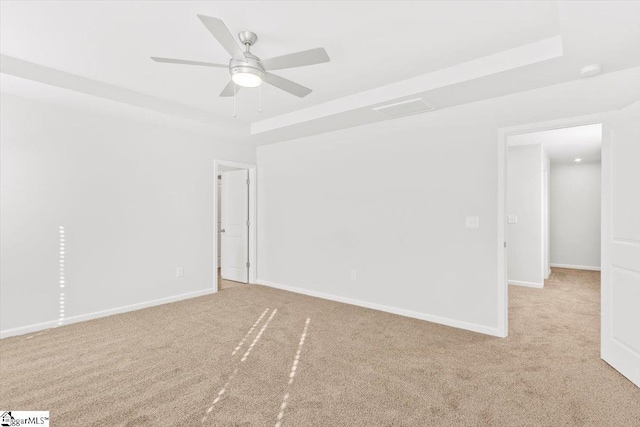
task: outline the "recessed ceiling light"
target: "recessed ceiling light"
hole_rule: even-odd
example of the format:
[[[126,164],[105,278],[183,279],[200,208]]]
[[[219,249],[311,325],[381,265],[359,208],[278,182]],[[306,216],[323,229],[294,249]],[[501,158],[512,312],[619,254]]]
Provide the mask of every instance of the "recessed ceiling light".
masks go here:
[[[574,161],[579,163],[580,162],[583,160],[580,158],[575,158]]]
[[[597,75],[601,73],[602,69],[601,65],[597,64],[592,64],[582,68],[580,71],[581,76],[584,77],[589,77]]]

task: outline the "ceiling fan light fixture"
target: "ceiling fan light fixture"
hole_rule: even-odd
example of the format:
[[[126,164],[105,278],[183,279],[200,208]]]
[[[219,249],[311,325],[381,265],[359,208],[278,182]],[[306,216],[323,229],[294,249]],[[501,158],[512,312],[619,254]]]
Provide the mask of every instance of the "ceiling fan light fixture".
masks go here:
[[[264,76],[263,72],[255,68],[251,67],[235,67],[231,69],[231,77],[233,82],[237,85],[243,87],[250,88],[254,88],[259,86],[263,83]]]

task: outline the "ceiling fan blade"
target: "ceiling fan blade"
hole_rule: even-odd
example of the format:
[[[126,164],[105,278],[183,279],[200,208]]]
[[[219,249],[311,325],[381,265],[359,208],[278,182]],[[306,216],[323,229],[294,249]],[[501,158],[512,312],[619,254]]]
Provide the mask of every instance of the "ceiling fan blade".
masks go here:
[[[268,72],[264,72],[264,81],[269,84],[298,97],[303,98],[313,91],[306,87],[289,80]]]
[[[185,60],[169,58],[157,57],[151,57],[152,60],[156,62],[166,63],[181,64],[188,65],[205,66],[223,68],[228,68],[228,65],[197,61]]]
[[[315,48],[317,49],[312,49],[263,60],[261,62],[263,66],[266,70],[276,70],[311,65],[322,63],[329,62],[330,58],[324,48]]]
[[[218,41],[222,46],[233,58],[245,60],[244,54],[240,48],[224,22],[218,18],[201,15],[197,15],[201,21],[209,31]]]
[[[234,84],[233,81],[229,81],[229,82],[222,91],[219,96],[222,97],[229,97],[233,96],[237,93],[240,88],[239,86]]]

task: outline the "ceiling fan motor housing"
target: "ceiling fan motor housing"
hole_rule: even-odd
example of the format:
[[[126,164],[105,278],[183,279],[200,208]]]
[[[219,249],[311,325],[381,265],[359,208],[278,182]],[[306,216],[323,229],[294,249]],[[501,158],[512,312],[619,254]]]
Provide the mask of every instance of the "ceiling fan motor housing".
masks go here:
[[[241,73],[246,73],[253,74],[258,76],[262,79],[264,79],[264,67],[260,63],[260,59],[254,55],[249,52],[245,52],[244,55],[246,59],[245,61],[232,58],[229,64],[229,68],[231,76]]]

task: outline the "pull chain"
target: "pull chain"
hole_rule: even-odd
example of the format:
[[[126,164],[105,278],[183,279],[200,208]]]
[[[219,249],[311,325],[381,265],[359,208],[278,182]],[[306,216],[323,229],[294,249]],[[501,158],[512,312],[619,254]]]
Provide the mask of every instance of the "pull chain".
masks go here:
[[[261,95],[261,91],[262,85],[260,85],[259,88],[259,96],[258,111],[260,114],[263,110],[262,109],[262,103],[261,99],[262,99]]]
[[[233,117],[236,118],[236,97],[237,91],[235,83],[233,83],[234,94],[233,95]]]

